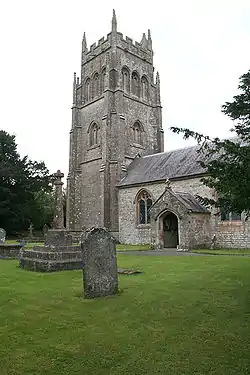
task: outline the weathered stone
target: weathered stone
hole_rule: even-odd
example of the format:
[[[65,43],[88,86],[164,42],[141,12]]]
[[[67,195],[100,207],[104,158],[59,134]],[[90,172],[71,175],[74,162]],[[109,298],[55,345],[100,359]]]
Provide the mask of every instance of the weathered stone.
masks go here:
[[[32,239],[33,239],[33,231],[34,227],[32,223],[31,222],[28,229],[29,231],[29,238]]]
[[[65,270],[82,269],[83,266],[82,253],[80,246],[62,247],[54,250],[49,247],[38,246],[30,250],[21,250],[20,254],[19,263],[20,267],[30,271],[43,272],[49,272]]]
[[[55,178],[54,182],[55,190],[55,203],[56,201],[53,222],[52,224],[54,229],[63,229],[64,227],[64,221],[63,202],[63,198],[62,189],[63,183],[61,180],[64,176],[64,175],[59,169],[57,172],[53,174],[54,178]]]
[[[6,235],[6,231],[2,228],[0,228],[0,244],[3,244],[5,241]]]
[[[48,230],[46,235],[45,238],[45,243],[44,241],[45,246],[59,247],[62,246],[71,246],[72,244],[72,236],[64,229],[51,229],[49,230]]]
[[[0,244],[0,258],[9,259],[18,259],[20,252],[20,251],[23,247],[22,244]]]
[[[74,73],[72,116],[72,126],[70,132],[70,144],[69,173],[67,181],[67,228],[75,238],[80,239],[83,228],[106,227],[121,243],[134,244],[151,244],[154,249],[169,246],[178,247],[178,251],[204,247],[250,248],[250,221],[241,220],[223,222],[217,209],[211,209],[211,214],[198,212],[187,207],[181,193],[216,199],[216,192],[202,183],[201,179],[207,171],[199,164],[203,158],[202,153],[197,153],[197,146],[168,152],[164,152],[160,91],[160,78],[158,73],[154,74],[152,42],[150,32],[142,38],[141,43],[134,42],[117,31],[117,23],[115,13],[112,20],[112,30],[106,38],[102,38],[88,50],[85,35],[82,42],[81,65],[81,73],[78,79]],[[149,194],[153,208],[144,215],[147,219],[145,223],[137,221],[141,213],[137,198],[142,190]],[[170,182],[172,190],[179,196],[174,204],[172,197],[165,196],[163,201],[161,196]],[[170,234],[175,223],[174,235]]]
[[[85,227],[105,227],[111,232],[118,233],[118,208],[117,183],[126,173],[127,167],[136,155],[145,155],[163,151],[163,132],[162,128],[159,75],[155,81],[154,73],[152,43],[151,36],[144,37],[142,43],[133,43],[131,38],[123,38],[116,28],[112,28],[112,32],[105,38],[100,39],[99,44],[91,47],[90,51],[84,47],[82,51],[82,68],[80,82],[74,74],[72,117],[72,127],[70,133],[70,152],[67,203],[67,229],[75,231]],[[86,45],[86,39],[83,44]]]
[[[45,234],[45,241],[44,246],[36,246],[31,250],[23,250],[20,252],[19,263],[20,267],[31,271],[48,272],[72,269],[79,269],[83,267],[82,256],[82,252],[80,246],[72,246],[72,236],[67,232],[63,226],[63,219],[62,186],[61,178],[64,176],[59,170],[53,175],[56,179],[54,183],[56,190],[56,205],[53,222],[54,228],[49,230]]]
[[[84,288],[84,298],[91,298],[102,297],[115,294],[118,290],[118,282],[115,239],[104,229],[100,228],[95,228],[89,232],[85,240],[82,244],[83,250],[83,254],[84,268],[83,272]]]

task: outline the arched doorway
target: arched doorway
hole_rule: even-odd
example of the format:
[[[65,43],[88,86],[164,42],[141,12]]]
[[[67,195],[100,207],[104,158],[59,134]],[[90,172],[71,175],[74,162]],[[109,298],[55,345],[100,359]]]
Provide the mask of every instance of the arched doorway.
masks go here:
[[[162,218],[163,230],[163,234],[164,248],[176,248],[179,243],[178,226],[178,219],[176,215],[171,212],[167,212]]]

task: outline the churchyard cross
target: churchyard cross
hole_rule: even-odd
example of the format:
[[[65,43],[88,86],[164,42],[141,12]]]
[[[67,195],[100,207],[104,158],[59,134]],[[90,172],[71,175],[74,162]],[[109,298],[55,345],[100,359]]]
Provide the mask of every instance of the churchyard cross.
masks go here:
[[[55,202],[56,200],[53,222],[53,228],[56,229],[63,229],[64,227],[64,222],[63,203],[63,198],[62,189],[63,183],[61,180],[64,176],[64,175],[59,169],[57,172],[53,174],[54,178],[55,178],[54,182],[55,188]]]

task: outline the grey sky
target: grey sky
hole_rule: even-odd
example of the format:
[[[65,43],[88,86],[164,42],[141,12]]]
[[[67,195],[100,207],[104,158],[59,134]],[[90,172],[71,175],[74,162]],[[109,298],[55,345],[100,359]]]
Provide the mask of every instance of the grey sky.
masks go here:
[[[227,137],[232,123],[220,110],[222,104],[237,93],[238,77],[250,69],[250,0],[197,0],[133,1],[129,0],[123,1],[46,0],[7,0],[0,3],[0,37],[1,41],[0,84],[1,107],[0,112],[1,129],[16,134],[21,155],[28,154],[31,159],[43,160],[52,172],[59,168],[67,174],[68,166],[68,135],[71,123],[71,113],[73,72],[80,73],[80,59],[82,34],[86,30],[88,46],[107,34],[111,29],[112,8],[116,10],[119,31],[135,40],[140,41],[143,33],[150,27],[153,41],[155,69],[160,71],[163,112],[163,124],[165,132],[165,150],[182,147],[189,144],[180,136],[174,135],[168,131],[170,126],[188,127],[212,136]]]

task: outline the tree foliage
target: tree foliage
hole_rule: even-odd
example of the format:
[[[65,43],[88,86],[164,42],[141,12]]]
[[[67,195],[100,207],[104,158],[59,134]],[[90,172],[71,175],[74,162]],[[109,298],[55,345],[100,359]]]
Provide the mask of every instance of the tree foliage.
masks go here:
[[[230,130],[235,133],[235,137],[231,139],[222,140],[218,138],[210,138],[209,136],[201,134],[185,128],[170,127],[174,133],[183,133],[184,139],[191,137],[195,139],[200,146],[199,152],[204,154],[200,163],[207,171],[207,177],[202,179],[205,185],[215,189],[219,195],[217,201],[204,197],[200,197],[203,203],[215,205],[227,212],[235,212],[239,213],[245,210],[249,216],[250,208],[250,69],[247,73],[241,76],[239,86],[240,94],[234,96],[232,102],[226,102],[222,107],[222,112],[228,116],[233,120],[233,128]]]
[[[14,231],[27,230],[30,222],[42,224],[38,219],[44,211],[44,209],[38,196],[50,194],[51,190],[51,178],[48,170],[43,162],[32,161],[26,156],[21,158],[17,151],[17,145],[15,140],[15,136],[9,134],[1,129],[0,134],[0,226],[6,229],[8,234]]]

